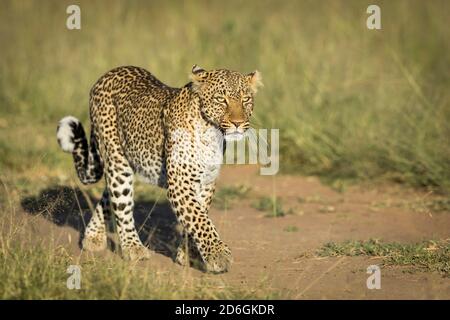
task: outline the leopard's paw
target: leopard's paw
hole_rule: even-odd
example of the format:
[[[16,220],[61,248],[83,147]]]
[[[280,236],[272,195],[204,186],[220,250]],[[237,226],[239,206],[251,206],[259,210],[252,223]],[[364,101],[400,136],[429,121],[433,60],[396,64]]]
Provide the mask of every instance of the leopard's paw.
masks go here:
[[[107,237],[106,232],[102,231],[97,231],[99,232],[93,233],[86,232],[82,241],[82,248],[87,251],[94,252],[105,250],[107,247]]]
[[[233,262],[233,258],[232,257],[231,252],[227,245],[221,241],[220,241],[212,246],[208,256],[204,259],[205,263],[206,271],[212,273],[221,273],[229,271],[230,267]]]
[[[174,261],[182,266],[186,266],[188,263],[188,259],[185,246],[179,246],[174,260],[176,260]]]
[[[141,244],[135,244],[131,245],[126,245],[121,247],[122,256],[125,260],[130,261],[135,261],[147,259],[151,257],[151,253],[148,248]]]

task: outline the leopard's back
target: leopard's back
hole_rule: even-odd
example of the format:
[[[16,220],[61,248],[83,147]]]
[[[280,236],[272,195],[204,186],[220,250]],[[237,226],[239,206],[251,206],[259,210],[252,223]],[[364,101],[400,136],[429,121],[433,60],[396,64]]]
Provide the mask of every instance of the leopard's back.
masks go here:
[[[105,139],[117,139],[117,145],[121,147],[134,171],[144,177],[148,182],[162,186],[165,184],[164,152],[164,126],[162,114],[166,105],[180,89],[169,87],[160,81],[145,69],[131,66],[126,66],[113,69],[100,78],[91,89],[90,102],[91,125],[98,140]],[[110,150],[100,150],[103,155],[111,154]]]

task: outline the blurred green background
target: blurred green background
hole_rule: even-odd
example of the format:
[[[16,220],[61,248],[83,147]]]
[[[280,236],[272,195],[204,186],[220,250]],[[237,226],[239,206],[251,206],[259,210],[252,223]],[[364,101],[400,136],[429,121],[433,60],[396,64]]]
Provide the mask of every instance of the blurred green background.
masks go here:
[[[374,1],[262,1],[2,1],[0,15],[0,170],[18,175],[56,175],[73,170],[73,165],[59,149],[55,137],[56,124],[61,117],[70,114],[80,118],[88,129],[88,96],[91,85],[106,71],[116,66],[129,64],[145,67],[170,86],[181,86],[188,82],[188,74],[194,63],[206,68],[226,68],[247,72],[257,69],[262,72],[265,86],[257,96],[254,120],[256,127],[280,128],[281,171],[318,175],[331,182],[387,179],[415,186],[431,188],[445,192],[450,191],[450,30],[448,26],[450,1],[375,1],[381,8],[382,30],[366,29],[367,7]],[[81,8],[81,30],[67,30],[66,25],[66,7],[77,3]]]

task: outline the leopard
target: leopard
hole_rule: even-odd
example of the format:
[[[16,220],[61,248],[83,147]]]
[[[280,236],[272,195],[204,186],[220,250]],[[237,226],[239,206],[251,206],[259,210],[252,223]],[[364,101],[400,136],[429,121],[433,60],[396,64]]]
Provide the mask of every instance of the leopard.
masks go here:
[[[222,273],[230,270],[233,260],[230,248],[221,238],[209,215],[226,142],[240,140],[250,126],[250,119],[253,113],[255,96],[262,83],[261,72],[255,71],[245,74],[227,69],[204,69],[194,64],[189,74],[189,82],[182,87],[172,87],[165,84],[144,68],[133,66],[123,66],[112,69],[99,78],[91,88],[89,98],[90,138],[88,142],[82,123],[74,116],[66,116],[59,121],[56,134],[59,145],[64,152],[71,153],[78,178],[85,185],[96,183],[104,176],[106,184],[100,200],[93,209],[92,216],[82,235],[81,246],[83,250],[94,252],[107,249],[107,226],[113,219],[118,238],[120,254],[126,260],[135,261],[150,258],[150,249],[143,244],[137,231],[133,214],[134,204],[134,184],[136,178],[142,178],[148,183],[165,189],[169,205],[181,230],[181,240],[174,254],[173,261],[184,266],[189,264],[189,248],[195,247],[206,273]]]

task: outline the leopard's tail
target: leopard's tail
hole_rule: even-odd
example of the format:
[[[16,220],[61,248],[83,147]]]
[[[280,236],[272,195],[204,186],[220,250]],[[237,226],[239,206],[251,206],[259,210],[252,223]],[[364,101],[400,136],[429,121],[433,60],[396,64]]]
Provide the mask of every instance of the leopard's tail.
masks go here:
[[[100,157],[97,142],[92,132],[91,133],[90,145],[89,145],[81,122],[73,116],[67,116],[60,120],[57,129],[57,141],[64,152],[72,153],[76,170],[80,181],[84,184],[93,184],[100,180],[103,174],[103,164]]]

